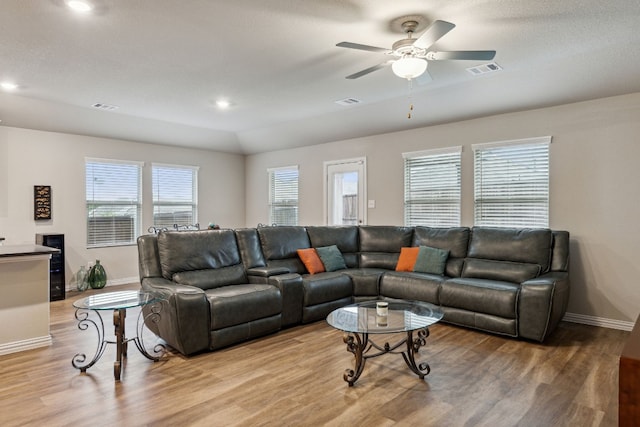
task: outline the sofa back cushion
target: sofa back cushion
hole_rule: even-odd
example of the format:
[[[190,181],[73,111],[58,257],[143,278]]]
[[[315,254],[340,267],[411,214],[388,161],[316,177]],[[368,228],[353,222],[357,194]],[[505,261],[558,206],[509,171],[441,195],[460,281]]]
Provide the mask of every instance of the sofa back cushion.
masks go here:
[[[464,262],[462,277],[467,278],[477,278],[516,283],[521,283],[527,280],[532,279],[538,276],[540,272],[540,266],[536,264],[512,262],[508,261],[502,261],[467,258]]]
[[[157,242],[157,237],[154,233],[147,235],[142,235],[137,238],[137,243],[139,263],[139,271],[140,279],[152,277],[162,277],[162,272],[159,258]]]
[[[556,231],[552,231],[553,237],[553,245],[550,271],[568,271],[569,265],[570,239],[569,231]]]
[[[297,258],[297,250],[311,247],[307,233],[304,227],[296,226],[275,226],[271,227],[262,227],[257,229],[261,244],[264,257],[266,261],[277,260],[291,258]]]
[[[207,230],[205,231],[163,232],[159,234],[157,242],[160,262],[163,277],[169,280],[173,280],[173,276],[177,273],[189,271],[215,269],[220,269],[224,267],[235,266],[241,263],[239,252],[234,232],[230,230]]]
[[[241,258],[245,268],[263,267],[266,265],[260,244],[260,240],[256,228],[247,228],[245,229],[239,229],[235,230],[238,245],[240,252]]]
[[[452,277],[460,277],[462,272],[463,261],[466,256],[469,243],[470,231],[469,227],[463,227],[441,228],[416,226],[414,232],[412,246],[426,246],[450,251],[445,267],[445,275]]]
[[[406,247],[411,246],[411,242],[413,235],[413,228],[409,227],[387,226],[360,226],[359,229],[360,252],[382,252],[399,253],[402,247]]]
[[[300,226],[270,226],[268,227],[262,227],[257,229],[266,265],[270,267],[286,268],[289,272],[303,274],[307,271],[297,254],[297,250],[311,247],[307,233],[305,228]]]
[[[538,265],[540,274],[548,271],[551,257],[551,247],[553,239],[551,229],[529,229],[474,227],[472,230],[467,257],[473,258],[534,264]]]
[[[312,247],[316,248],[336,245],[340,251],[348,268],[354,268],[358,267],[358,226],[313,226],[306,228],[309,238]]]
[[[399,256],[402,247],[410,247],[414,231],[412,227],[387,226],[359,226],[360,257],[359,268],[381,268],[391,270],[395,270]]]

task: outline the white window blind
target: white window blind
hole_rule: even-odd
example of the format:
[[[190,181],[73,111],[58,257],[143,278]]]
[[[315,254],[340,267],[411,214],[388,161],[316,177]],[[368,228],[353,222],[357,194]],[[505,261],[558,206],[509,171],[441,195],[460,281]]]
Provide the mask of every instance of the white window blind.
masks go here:
[[[268,170],[269,178],[269,223],[280,225],[298,225],[298,166],[275,168]]]
[[[404,224],[409,227],[418,225],[436,227],[460,226],[461,172],[461,147],[453,147],[446,149],[407,153],[403,153],[404,161]]]
[[[141,176],[142,164],[134,162],[115,161],[100,159],[85,159],[86,183],[87,239],[87,247],[97,247],[134,244],[139,233],[141,213]]]
[[[174,225],[183,226],[193,225],[197,223],[197,211],[198,207],[197,198],[197,184],[198,168],[189,166],[152,164],[153,205],[154,227],[172,229]]]
[[[552,137],[543,137],[512,141],[474,145],[475,224],[481,226],[546,228],[549,224],[549,145]]]

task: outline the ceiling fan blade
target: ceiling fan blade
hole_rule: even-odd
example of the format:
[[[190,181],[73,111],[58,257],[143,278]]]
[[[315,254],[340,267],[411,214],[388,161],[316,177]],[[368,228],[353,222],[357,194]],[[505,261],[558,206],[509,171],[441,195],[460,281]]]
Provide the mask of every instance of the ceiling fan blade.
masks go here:
[[[336,46],[341,47],[368,51],[385,53],[389,52],[389,49],[382,48],[373,46],[359,44],[355,43],[347,42],[341,42],[337,44],[336,45]]]
[[[414,79],[415,82],[420,86],[426,85],[426,84],[430,83],[433,79],[431,75],[430,75],[428,71],[425,71],[424,73]]]
[[[373,66],[350,75],[345,78],[348,79],[355,79],[361,77],[365,75],[383,68],[387,66],[394,61],[386,61],[386,62]]]
[[[428,48],[432,45],[438,40],[454,28],[455,24],[445,21],[437,20],[432,23],[414,43],[414,46],[424,49]]]
[[[467,60],[488,61],[492,60],[495,56],[496,52],[492,50],[488,50],[486,51],[460,51],[438,52],[429,52],[427,55],[427,59],[438,60]]]

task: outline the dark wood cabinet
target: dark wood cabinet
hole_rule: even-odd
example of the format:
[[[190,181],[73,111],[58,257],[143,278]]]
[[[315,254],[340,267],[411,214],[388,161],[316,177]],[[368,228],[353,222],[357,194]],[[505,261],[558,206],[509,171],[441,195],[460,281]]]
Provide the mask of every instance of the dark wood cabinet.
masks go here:
[[[60,253],[52,254],[50,261],[50,301],[62,300],[65,299],[65,290],[66,286],[65,275],[65,262],[64,239],[64,234],[36,234],[36,244],[49,247],[60,249]]]
[[[640,426],[640,316],[639,316],[623,350],[620,358],[619,371],[619,426],[624,427]]]

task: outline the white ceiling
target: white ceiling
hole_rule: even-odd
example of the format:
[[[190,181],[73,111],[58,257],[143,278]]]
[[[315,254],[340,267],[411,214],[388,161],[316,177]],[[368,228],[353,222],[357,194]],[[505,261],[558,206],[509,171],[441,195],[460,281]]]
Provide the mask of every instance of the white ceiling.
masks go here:
[[[413,128],[511,111],[522,110],[640,91],[640,0],[392,0],[90,0],[96,8],[84,16],[70,11],[63,0],[1,0],[0,5],[0,80],[13,80],[21,86],[18,91],[0,94],[1,125],[251,154]],[[434,50],[497,50],[495,60],[504,71],[475,77],[465,70],[482,62],[462,61],[430,61],[428,70],[433,81],[409,89],[406,81],[395,76],[389,67],[352,81],[343,77],[389,59],[383,54],[335,47],[341,40],[387,48],[405,36],[396,29],[399,16],[417,15],[425,27],[437,18],[457,25],[434,45]],[[220,97],[231,99],[232,107],[226,111],[217,110],[214,102]],[[334,102],[349,96],[363,102],[346,108]],[[91,107],[95,102],[119,106],[116,111],[101,111]],[[407,118],[410,97],[415,106],[411,119]]]

